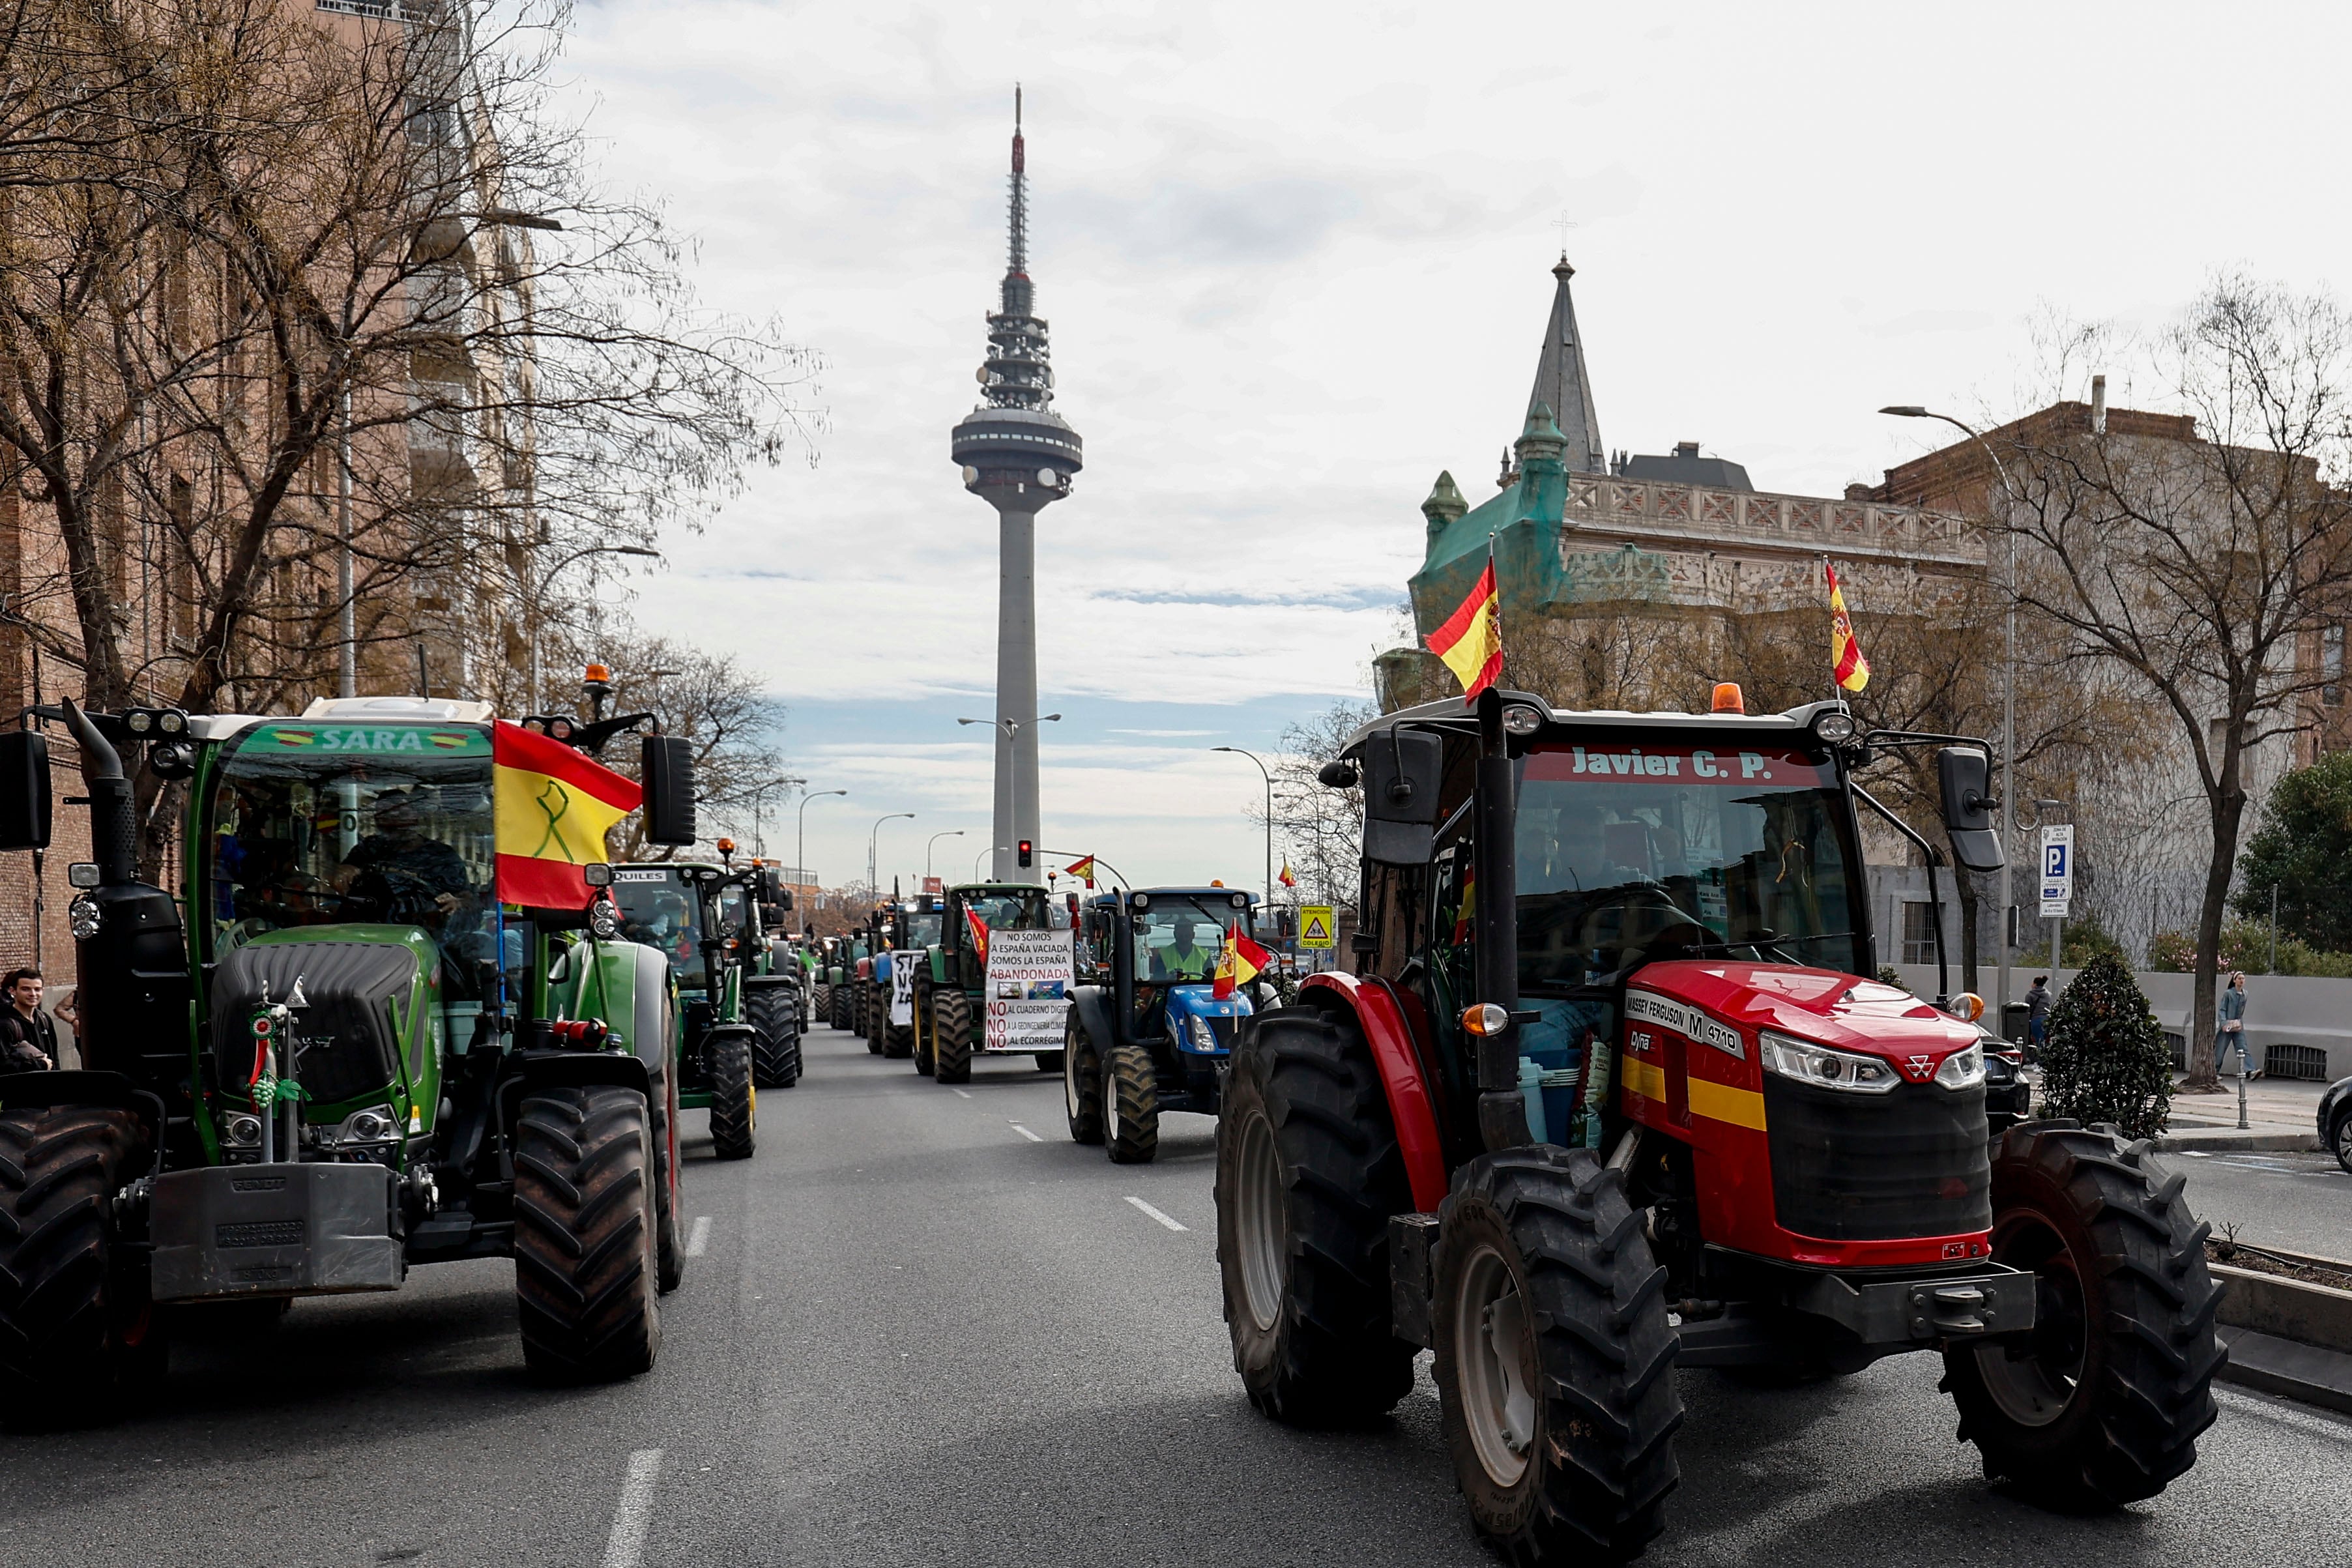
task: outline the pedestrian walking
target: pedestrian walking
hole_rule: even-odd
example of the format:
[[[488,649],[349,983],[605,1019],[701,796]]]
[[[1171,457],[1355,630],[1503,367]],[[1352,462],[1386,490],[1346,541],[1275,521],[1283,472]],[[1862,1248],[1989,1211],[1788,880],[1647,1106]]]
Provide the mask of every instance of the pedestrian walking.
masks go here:
[[[2233,971],[2217,1005],[2217,1030],[2215,1050],[2215,1070],[2218,1077],[2222,1070],[2228,1055],[2234,1050],[2239,1058],[2241,1074],[2251,1079],[2262,1076],[2260,1071],[2252,1068],[2249,1051],[2244,1040],[2243,1021],[2248,998],[2242,972]]]
[[[40,1010],[43,984],[38,969],[27,966],[11,970],[0,982],[0,994],[5,994],[5,1005],[0,1005],[0,1074],[54,1069],[58,1055],[55,1023]]]
[[[2047,1042],[2047,1016],[2052,1002],[2047,975],[2036,975],[2024,997],[2028,1010],[2027,1026],[2028,1043],[2038,1051]]]

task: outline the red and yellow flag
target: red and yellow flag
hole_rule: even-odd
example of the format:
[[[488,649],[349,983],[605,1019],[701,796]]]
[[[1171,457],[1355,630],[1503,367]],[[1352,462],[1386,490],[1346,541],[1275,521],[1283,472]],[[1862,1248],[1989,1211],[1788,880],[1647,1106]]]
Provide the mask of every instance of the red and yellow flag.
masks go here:
[[[1823,559],[1832,614],[1831,653],[1835,684],[1847,690],[1859,692],[1866,688],[1870,676],[1870,668],[1856,641],[1833,564]]]
[[[641,786],[567,745],[504,720],[494,724],[492,740],[497,898],[501,901],[533,907],[574,910],[583,908],[592,897],[580,868],[608,859],[605,832],[642,803]]]
[[[989,928],[970,907],[965,907],[963,913],[978,960],[984,966],[987,961],[989,942]]]
[[[1464,687],[1466,707],[1500,676],[1503,659],[1498,589],[1494,562],[1491,555],[1472,591],[1453,615],[1426,639],[1429,649],[1444,661]]]
[[[1089,889],[1093,889],[1096,883],[1097,872],[1095,857],[1088,856],[1065,868],[1065,874],[1081,877]]]
[[[1286,859],[1279,875],[1279,884],[1286,888],[1295,888],[1297,884],[1295,877]]]
[[[1238,987],[1255,978],[1271,961],[1271,956],[1265,949],[1242,932],[1240,924],[1237,921],[1227,931],[1214,974],[1213,996],[1218,999],[1231,997]]]

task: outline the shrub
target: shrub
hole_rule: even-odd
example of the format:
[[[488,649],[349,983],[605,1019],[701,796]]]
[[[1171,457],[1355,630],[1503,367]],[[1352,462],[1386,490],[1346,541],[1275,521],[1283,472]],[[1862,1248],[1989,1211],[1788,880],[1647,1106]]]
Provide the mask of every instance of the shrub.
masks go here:
[[[2171,1089],[2170,1052],[2165,1036],[2127,968],[2115,953],[2097,955],[2056,1000],[2048,1016],[2048,1040],[2043,1051],[2042,1115],[2092,1123],[2113,1122],[2130,1138],[2154,1137],[2168,1121]]]
[[[2267,922],[2232,920],[2223,926],[2219,949],[2219,973],[2224,976],[2233,969],[2251,973],[2276,973],[2292,976],[2352,977],[2352,953],[2318,950],[2281,931],[2277,945],[2277,963],[2274,972],[2270,964],[2271,942]],[[2149,968],[2159,972],[2189,973],[2193,971],[2194,934],[2174,931],[2159,932],[2151,943]],[[2074,947],[2070,933],[2066,945],[2070,955]]]

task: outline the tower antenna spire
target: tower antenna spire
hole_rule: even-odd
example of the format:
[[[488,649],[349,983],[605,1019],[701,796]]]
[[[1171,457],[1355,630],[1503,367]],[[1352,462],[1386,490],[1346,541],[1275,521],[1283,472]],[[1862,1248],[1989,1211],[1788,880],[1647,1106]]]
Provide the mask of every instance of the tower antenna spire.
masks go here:
[[[1015,100],[1015,127],[1012,143],[1009,225],[1010,233],[1009,271],[1013,274],[1025,274],[1026,196],[1025,192],[1025,145],[1022,130],[1023,115],[1023,89],[1016,82]]]

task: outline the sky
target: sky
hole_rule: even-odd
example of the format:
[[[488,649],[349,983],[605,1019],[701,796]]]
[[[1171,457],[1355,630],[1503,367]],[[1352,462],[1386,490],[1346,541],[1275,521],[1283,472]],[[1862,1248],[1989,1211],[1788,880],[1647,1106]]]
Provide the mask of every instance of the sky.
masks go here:
[[[968,410],[1005,255],[1004,201],[1013,82],[1024,85],[1036,308],[1051,322],[1059,411],[1086,439],[1087,469],[1039,524],[1040,677],[1045,846],[1100,855],[1140,882],[1262,878],[1257,770],[1213,745],[1275,751],[1286,726],[1368,693],[1370,656],[1402,640],[1402,584],[1421,561],[1421,502],[1442,468],[1480,500],[1519,425],[1564,245],[1606,446],[1658,454],[1684,438],[1744,464],[1760,489],[1832,495],[1937,445],[1925,426],[1873,412],[1897,402],[1997,420],[2110,377],[2116,404],[2163,405],[2121,365],[2054,378],[2035,345],[2053,317],[2160,329],[2221,268],[2341,293],[2352,212],[2338,197],[2340,71],[2352,19],[2335,6],[1452,4],[759,4],[747,0],[587,0],[565,59],[565,103],[586,121],[607,184],[656,195],[698,247],[693,275],[713,310],[778,317],[823,365],[808,395],[822,428],[635,582],[640,620],[744,660],[782,705],[784,751],[811,790],[804,860],[830,885],[863,874],[872,839],[882,879],[971,867],[988,833],[988,736],[954,720],[992,711],[994,513],[961,489],[947,433]],[[769,806],[769,851],[800,852]]]

